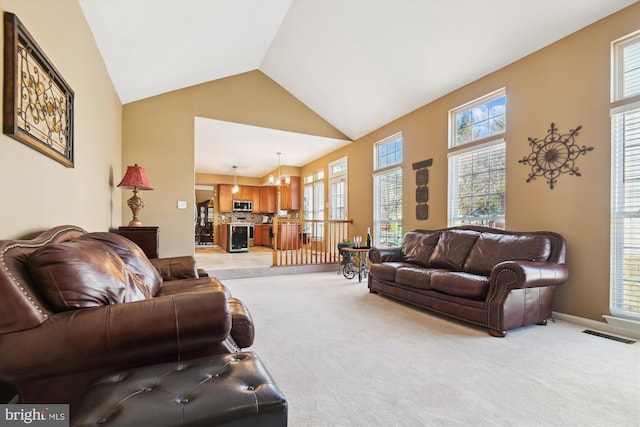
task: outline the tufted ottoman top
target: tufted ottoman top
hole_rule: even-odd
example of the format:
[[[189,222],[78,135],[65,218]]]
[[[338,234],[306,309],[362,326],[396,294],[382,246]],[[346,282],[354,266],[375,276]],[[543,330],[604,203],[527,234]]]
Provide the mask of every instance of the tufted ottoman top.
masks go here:
[[[262,362],[254,352],[240,352],[214,356],[182,362],[156,365],[131,370],[102,378],[89,389],[71,420],[71,427],[97,426],[140,427],[211,426],[287,426],[287,401],[267,371]]]

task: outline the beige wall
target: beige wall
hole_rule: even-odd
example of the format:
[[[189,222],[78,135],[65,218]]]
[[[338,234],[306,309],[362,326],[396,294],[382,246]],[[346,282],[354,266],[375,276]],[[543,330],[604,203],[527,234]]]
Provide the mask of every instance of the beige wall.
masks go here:
[[[508,131],[506,135],[507,158],[506,213],[507,228],[515,230],[552,230],[560,233],[567,239],[570,280],[556,291],[554,310],[568,314],[598,320],[608,311],[609,301],[610,127],[609,115],[610,59],[610,42],[640,28],[640,4],[636,4],[529,56],[433,102],[371,133],[350,146],[317,160],[304,168],[303,174],[346,155],[349,159],[349,216],[354,219],[353,234],[364,234],[372,221],[372,146],[376,142],[401,130],[404,138],[403,193],[404,230],[445,227],[447,223],[447,119],[449,110],[502,87],[506,87]],[[591,152],[578,158],[575,163],[582,176],[561,175],[553,191],[541,177],[527,184],[530,168],[517,162],[530,153],[528,137],[544,138],[552,121],[563,133],[582,125],[577,144],[595,148]],[[429,220],[415,220],[415,175],[411,163],[431,158],[434,164],[429,168]]]
[[[211,82],[176,91],[128,104],[123,107],[123,166],[135,163],[145,166],[149,179],[156,190],[142,193],[146,206],[140,217],[143,224],[159,226],[160,257],[193,253],[193,207],[195,178],[194,167],[194,117],[198,116],[333,138],[346,138],[342,134],[258,70]],[[233,183],[233,176],[208,176],[204,174],[198,176],[198,184]],[[261,180],[238,177],[238,185],[258,185]],[[188,209],[177,209],[177,200],[187,200]],[[131,216],[125,203],[122,217]]]
[[[608,312],[609,254],[609,177],[610,168],[609,81],[610,42],[640,28],[640,4],[636,4],[523,59],[443,97],[302,168],[303,175],[344,156],[349,157],[349,215],[354,221],[352,233],[363,234],[372,222],[372,146],[376,142],[401,130],[404,138],[404,230],[444,227],[447,221],[447,114],[449,110],[505,86],[508,99],[507,166],[507,228],[517,230],[547,229],[561,233],[567,240],[571,278],[557,293],[554,310],[599,321],[601,315]],[[137,162],[145,166],[157,190],[144,193],[147,205],[142,215],[143,222],[161,226],[160,252],[162,256],[192,252],[192,205],[182,213],[175,209],[177,199],[193,201],[193,127],[194,115],[331,137],[343,137],[260,72],[255,71],[141,101],[123,106],[123,165]],[[552,191],[542,178],[526,184],[530,168],[517,162],[530,152],[528,137],[544,138],[552,121],[564,132],[583,125],[576,143],[595,148],[576,162],[582,176],[562,175]],[[415,220],[415,176],[411,163],[430,158],[429,220]],[[198,183],[207,184],[208,178],[199,176]]]
[[[113,186],[121,177],[121,146],[122,108],[87,24],[77,1],[59,0],[38,1],[0,0],[0,9],[16,14],[53,64],[74,91],[75,168],[68,168],[4,134],[0,135],[0,239],[23,237],[62,224],[74,224],[91,231],[103,231],[121,225],[121,191]]]

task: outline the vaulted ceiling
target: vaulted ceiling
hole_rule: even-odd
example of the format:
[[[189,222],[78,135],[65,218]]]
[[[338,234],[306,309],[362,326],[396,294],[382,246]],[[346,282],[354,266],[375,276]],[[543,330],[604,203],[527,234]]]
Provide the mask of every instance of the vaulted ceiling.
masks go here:
[[[123,104],[182,88],[257,69],[267,75],[349,138],[356,139],[415,109],[535,51],[637,1],[630,0],[79,0],[117,92]],[[255,171],[245,171],[244,175],[255,176],[278,162],[274,152],[286,150],[275,144],[285,136],[268,129],[260,141],[261,150],[254,150],[242,144],[255,144],[255,138],[243,140],[243,133],[256,131],[242,125],[214,122],[203,125],[200,144],[206,147],[210,140],[220,144],[223,133],[230,139],[235,127],[236,144],[225,144],[224,156],[231,160],[256,152],[265,166]],[[219,170],[208,164],[206,154],[196,152],[196,171],[228,174],[230,170]],[[320,154],[303,152],[285,163],[294,166],[301,166]],[[323,141],[329,152],[349,141]],[[273,153],[272,159],[264,159],[264,152]]]

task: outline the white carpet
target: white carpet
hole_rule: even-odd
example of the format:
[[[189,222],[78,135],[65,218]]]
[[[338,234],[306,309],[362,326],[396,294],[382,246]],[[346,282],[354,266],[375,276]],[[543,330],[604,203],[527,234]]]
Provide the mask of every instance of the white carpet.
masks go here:
[[[502,339],[489,336],[486,331],[368,292],[365,284],[339,276],[334,272],[298,275],[224,280],[225,285],[249,307],[256,326],[256,341],[250,349],[257,352],[286,396],[289,404],[289,426],[640,426],[640,343],[626,344],[582,333],[584,327],[563,321],[513,330]]]

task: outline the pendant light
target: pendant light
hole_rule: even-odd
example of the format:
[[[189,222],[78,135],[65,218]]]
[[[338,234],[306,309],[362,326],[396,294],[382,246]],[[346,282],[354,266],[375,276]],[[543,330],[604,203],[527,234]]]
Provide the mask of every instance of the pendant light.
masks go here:
[[[277,152],[278,160],[278,174],[277,179],[272,175],[270,175],[268,181],[269,185],[281,186],[282,184],[281,163],[281,152]],[[285,185],[289,185],[290,183],[290,179],[289,175],[284,177]]]
[[[232,188],[232,193],[234,194],[238,192],[239,190],[239,188],[237,182],[237,166],[235,165],[233,165],[234,173],[234,185]]]

